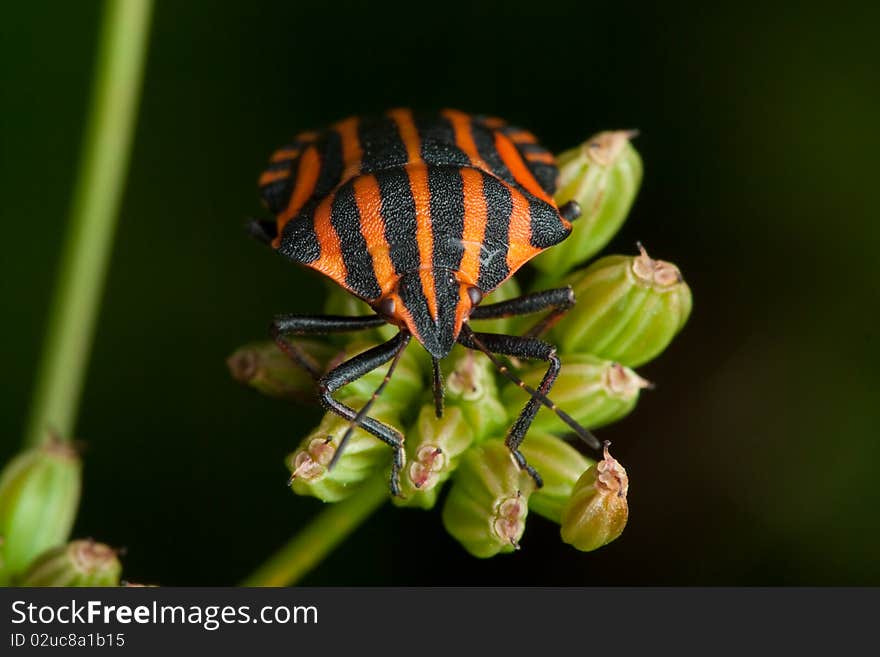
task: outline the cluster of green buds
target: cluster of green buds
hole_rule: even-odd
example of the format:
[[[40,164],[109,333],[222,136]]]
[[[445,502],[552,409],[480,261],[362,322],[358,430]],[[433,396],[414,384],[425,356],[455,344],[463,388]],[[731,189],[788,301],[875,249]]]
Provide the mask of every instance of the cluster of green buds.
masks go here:
[[[118,586],[120,567],[115,551],[105,545],[89,540],[68,542],[80,499],[82,462],[74,447],[57,437],[51,436],[41,445],[26,449],[14,457],[0,473],[0,585],[43,586]]]
[[[391,497],[395,506],[429,510],[441,503],[444,527],[471,554],[484,558],[520,548],[529,511],[559,524],[562,540],[580,550],[591,551],[617,538],[626,525],[628,479],[624,468],[606,450],[599,461],[582,454],[579,444],[566,439],[571,430],[548,408],[540,409],[520,450],[542,477],[542,488],[518,465],[505,443],[506,433],[528,400],[522,389],[502,377],[484,354],[456,346],[443,364],[446,409],[438,420],[431,393],[431,363],[415,340],[407,348],[381,398],[371,406],[369,415],[397,429],[405,438],[406,461],[401,472],[401,496]],[[633,370],[660,354],[684,325],[692,308],[690,291],[676,265],[651,258],[640,245],[638,254],[605,256],[586,268],[577,269],[605,246],[624,221],[637,192],[642,174],[641,160],[630,142],[633,131],[601,132],[582,145],[559,156],[560,182],[557,203],[575,200],[583,211],[568,239],[535,258],[537,289],[571,285],[577,302],[551,329],[546,340],[558,346],[562,369],[550,395],[556,405],[589,430],[599,428],[627,416],[650,383]],[[364,430],[356,427],[333,468],[329,467],[351,423],[329,413],[287,458],[293,492],[335,503],[354,495],[377,476],[388,477],[392,450]],[[314,383],[270,341],[246,345],[230,356],[228,363],[233,377],[268,396],[297,400],[314,394]],[[326,370],[390,336],[376,329],[352,342],[305,340],[297,342],[306,354]],[[363,407],[384,377],[385,367],[341,389],[336,397],[356,410]],[[362,314],[370,311],[364,304],[338,289],[329,290],[325,310],[335,314]],[[512,334],[527,327],[520,318],[472,321],[475,331]],[[527,385],[537,388],[546,370],[546,363],[510,362]],[[488,303],[509,299],[523,292],[512,278],[486,299]]]

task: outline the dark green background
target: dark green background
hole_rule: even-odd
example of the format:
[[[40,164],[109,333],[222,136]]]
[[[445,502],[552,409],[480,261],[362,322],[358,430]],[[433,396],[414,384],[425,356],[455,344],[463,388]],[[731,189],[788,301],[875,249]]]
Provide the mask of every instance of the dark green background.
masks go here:
[[[630,472],[631,521],[621,539],[596,553],[582,554],[560,543],[555,526],[533,517],[519,553],[483,562],[470,557],[442,530],[439,513],[384,509],[305,580],[311,584],[880,584],[878,332],[878,121],[879,99],[876,7],[746,5],[513,2],[482,4],[410,3],[406,6],[237,2],[158,2],[132,162],[106,295],[76,434],[87,444],[85,494],[75,534],[126,547],[125,577],[164,584],[226,584],[238,581],[320,509],[320,503],[289,494],[282,460],[320,414],[266,400],[229,381],[224,357],[239,344],[261,336],[276,311],[318,311],[322,286],[317,278],[262,250],[242,234],[243,218],[260,211],[255,182],[268,153],[295,133],[347,115],[404,105],[426,108],[449,106],[501,115],[532,129],[555,151],[571,146],[603,128],[637,127],[645,182],[628,223],[607,251],[632,253],[639,239],[657,256],[678,263],[695,294],[695,309],[688,326],[663,356],[639,371],[658,384],[628,419],[603,431]],[[96,2],[11,3],[0,26],[2,153],[0,177],[3,392],[0,402],[0,457],[12,455],[21,436],[64,230],[88,98],[100,7]]]

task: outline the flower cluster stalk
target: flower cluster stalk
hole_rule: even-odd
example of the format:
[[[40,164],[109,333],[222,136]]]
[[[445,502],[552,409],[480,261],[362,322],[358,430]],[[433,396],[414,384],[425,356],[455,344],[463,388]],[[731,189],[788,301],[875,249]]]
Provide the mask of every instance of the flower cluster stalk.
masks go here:
[[[86,131],[53,298],[29,416],[24,436],[24,449],[6,465],[0,477],[0,582],[39,586],[118,584],[119,564],[114,551],[90,541],[76,541],[65,546],[77,512],[81,485],[81,462],[72,445],[76,420],[112,245],[130,154],[145,62],[153,0],[106,0],[104,8]]]
[[[295,584],[322,560],[353,531],[388,500],[387,479],[383,473],[374,477],[359,489],[358,494],[350,497],[321,511],[306,527],[241,583],[244,586],[283,586]]]
[[[97,77],[94,85],[85,140],[56,287],[25,440],[27,445],[38,445],[54,435],[71,441],[102,294],[129,160],[146,54],[153,0],[108,0],[105,5],[97,62]]]

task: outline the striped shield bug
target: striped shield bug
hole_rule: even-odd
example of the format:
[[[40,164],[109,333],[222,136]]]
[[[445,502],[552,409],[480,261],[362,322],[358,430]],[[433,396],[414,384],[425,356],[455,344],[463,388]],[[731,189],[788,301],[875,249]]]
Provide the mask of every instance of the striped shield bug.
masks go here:
[[[376,118],[347,118],[322,131],[305,132],[275,152],[259,181],[262,198],[275,220],[253,220],[249,225],[250,233],[289,259],[315,269],[370,305],[375,313],[363,316],[279,315],[270,328],[279,347],[315,378],[322,404],[351,423],[333,458],[337,460],[355,427],[360,426],[394,449],[391,482],[392,494],[399,495],[399,474],[404,458],[402,434],[368,415],[371,404],[382,392],[408,343],[414,338],[429,352],[433,365],[433,389],[437,416],[443,413],[441,362],[456,343],[485,353],[500,372],[531,395],[505,440],[517,463],[541,486],[541,478],[518,450],[541,404],[548,407],[593,447],[600,448],[597,440],[547,398],[561,367],[555,347],[538,338],[576,302],[569,286],[527,294],[510,300],[480,306],[482,300],[538,253],[565,240],[581,210],[574,202],[558,207],[553,199],[558,173],[553,156],[530,133],[495,118],[448,110],[426,115],[396,108]],[[395,337],[323,373],[290,337],[374,329],[386,323],[400,328]],[[333,398],[339,388],[390,362],[386,376],[365,406],[358,411]],[[545,316],[521,336],[474,332],[467,321],[541,313]],[[547,361],[548,369],[536,390],[524,384],[498,356]]]

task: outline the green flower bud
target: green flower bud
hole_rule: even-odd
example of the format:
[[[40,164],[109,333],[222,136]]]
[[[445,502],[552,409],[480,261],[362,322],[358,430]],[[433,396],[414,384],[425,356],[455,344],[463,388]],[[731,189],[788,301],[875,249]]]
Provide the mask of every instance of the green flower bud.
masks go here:
[[[628,518],[627,494],[628,490],[628,478],[625,469],[608,453],[608,445],[606,441],[603,460],[592,466],[580,477],[575,486],[572,494],[562,513],[561,534],[563,541],[582,551],[594,550],[614,540],[622,533]]]
[[[264,341],[248,344],[238,349],[226,360],[232,378],[272,398],[312,401],[315,399],[315,382],[307,371],[298,365],[272,341]],[[341,352],[340,348],[315,340],[297,339],[297,344],[322,372]]]
[[[515,331],[513,327],[517,325],[517,318],[512,317],[508,318],[503,318],[487,320],[475,320],[471,321],[471,326],[474,331],[481,332],[505,334],[509,334]],[[517,281],[514,277],[510,277],[481,302],[485,305],[496,303],[512,299],[521,295],[520,287]]]
[[[120,585],[121,566],[116,551],[106,545],[89,540],[76,540],[68,544],[54,548],[44,553],[34,562],[21,579],[20,585],[30,587],[111,587]]]
[[[652,260],[643,249],[638,257],[610,256],[601,259],[583,271],[575,274],[570,279],[577,301],[575,306],[556,326],[553,333],[563,353],[589,353],[632,367],[645,363],[661,353],[684,325],[691,311],[692,299],[690,290],[676,266],[668,262]]]
[[[449,363],[445,383],[445,406],[460,408],[473,431],[474,437],[478,442],[503,431],[508,425],[507,412],[499,399],[494,367],[485,355],[457,346],[445,363]]]
[[[651,385],[632,370],[617,363],[588,354],[563,355],[561,371],[551,393],[554,403],[586,428],[598,428],[622,418],[634,408],[641,390]],[[532,430],[541,430],[553,433],[564,433],[571,430],[554,413],[545,407],[541,407],[532,425]],[[522,389],[510,383],[502,391],[502,401],[510,413],[518,413],[524,404]],[[534,389],[538,387],[546,371],[546,365],[536,365],[520,373],[521,378]]]
[[[630,142],[636,133],[632,131],[609,131],[597,134],[577,148],[562,153],[557,159],[560,171],[559,187],[554,199],[560,205],[573,200],[580,205],[582,214],[573,224],[572,233],[563,243],[542,253],[532,261],[544,275],[543,284],[551,284],[562,276],[600,251],[607,244],[623,223],[636,196],[642,177],[642,161]]]
[[[381,400],[393,402],[398,409],[405,409],[421,396],[425,383],[424,372],[419,360],[419,352],[425,351],[414,339],[403,353],[392,376],[381,395]],[[342,388],[335,394],[339,400],[346,400],[357,409],[371,397],[388,372],[390,363],[378,368]],[[368,342],[357,341],[347,346],[339,361],[346,360],[374,346],[375,342]],[[414,407],[410,410],[416,411],[419,407]]]
[[[571,445],[559,438],[545,433],[530,430],[520,449],[530,465],[536,469],[543,479],[543,487],[534,491],[528,500],[530,510],[557,523],[561,522],[562,512],[571,495],[577,480],[595,462],[581,454]]]
[[[519,543],[525,528],[529,497],[534,489],[534,483],[529,475],[518,467],[510,452],[501,440],[490,440],[467,451],[457,472],[444,506],[442,515],[445,528],[471,554],[480,558],[487,558],[503,552],[511,552],[519,548]]]
[[[391,447],[360,428],[354,430],[346,445],[343,453],[332,469],[328,467],[336,452],[340,441],[350,425],[348,421],[332,413],[327,413],[318,427],[303,440],[298,450],[288,456],[287,465],[291,473],[290,483],[293,491],[300,495],[314,496],[326,502],[337,502],[349,496],[378,469],[388,467],[392,454]],[[387,403],[380,400],[373,405],[370,415],[382,421],[393,425],[397,423],[396,416]]]
[[[458,465],[459,456],[473,443],[473,433],[461,410],[455,407],[448,408],[441,419],[436,418],[433,404],[422,408],[415,426],[408,432],[406,441],[407,465],[401,477],[401,491],[404,498],[392,498],[393,503],[398,506],[410,506],[429,509],[435,505],[442,483],[446,481]]]
[[[71,446],[55,439],[21,453],[8,463],[0,476],[0,535],[4,539],[0,549],[0,583],[23,572],[36,557],[46,550],[62,544],[67,540],[75,518],[80,494],[82,465],[79,457]]]

